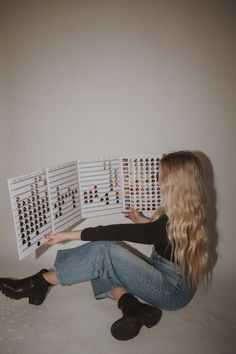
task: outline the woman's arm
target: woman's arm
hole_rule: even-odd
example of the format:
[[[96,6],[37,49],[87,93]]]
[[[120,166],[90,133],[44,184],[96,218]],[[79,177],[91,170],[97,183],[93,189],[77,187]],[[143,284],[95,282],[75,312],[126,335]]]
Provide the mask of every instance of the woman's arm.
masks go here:
[[[163,215],[162,217],[154,222],[148,222],[129,224],[116,224],[104,226],[90,227],[81,230],[69,232],[63,232],[55,234],[50,234],[45,236],[46,244],[53,245],[60,242],[72,240],[92,241],[101,240],[129,241],[138,243],[147,244],[152,244],[164,242],[166,238],[166,225],[168,219],[166,215]]]
[[[48,245],[53,245],[61,242],[75,240],[81,240],[81,234],[83,230],[76,230],[78,231],[66,232],[60,232],[55,234],[51,234],[45,235],[46,243]],[[142,212],[140,212],[133,208],[129,208],[129,210],[122,213],[127,218],[134,222],[136,224],[145,224],[150,222],[150,218],[144,216]]]
[[[147,244],[151,244],[160,243],[166,242],[167,231],[166,229],[168,218],[165,214],[157,220],[153,222],[144,223],[136,224],[115,224],[103,226],[102,225],[95,227],[88,227],[81,231],[81,240],[86,241],[111,240],[118,241],[129,241],[137,243]]]
[[[76,240],[81,240],[81,234],[82,230],[76,230],[78,231],[64,232],[60,232],[55,234],[51,234],[45,235],[46,244],[51,245],[65,241]]]

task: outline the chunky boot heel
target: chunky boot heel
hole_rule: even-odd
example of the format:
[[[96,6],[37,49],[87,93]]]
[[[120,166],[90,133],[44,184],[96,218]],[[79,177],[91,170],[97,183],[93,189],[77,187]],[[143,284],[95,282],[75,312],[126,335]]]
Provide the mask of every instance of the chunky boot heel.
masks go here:
[[[39,296],[33,296],[29,297],[29,303],[32,304],[37,305],[41,305],[45,299],[46,296],[41,297]]]
[[[143,324],[148,328],[150,328],[156,325],[160,320],[162,316],[162,313],[160,309],[152,307],[148,305],[146,306],[148,307],[144,307],[142,312]]]
[[[42,269],[41,271],[34,275],[26,278],[20,279],[4,278],[0,278],[0,290],[4,295],[8,297],[16,300],[24,298],[29,298],[29,304],[39,305],[43,302],[47,295],[49,287],[53,286],[45,280],[43,276],[43,273],[47,272],[47,269]]]

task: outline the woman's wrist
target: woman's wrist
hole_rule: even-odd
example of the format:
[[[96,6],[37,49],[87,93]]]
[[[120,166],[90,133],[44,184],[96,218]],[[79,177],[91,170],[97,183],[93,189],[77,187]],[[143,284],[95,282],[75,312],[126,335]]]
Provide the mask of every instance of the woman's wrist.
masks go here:
[[[149,223],[150,222],[150,218],[143,216],[141,216],[139,222],[137,223]]]
[[[74,231],[71,231],[70,234],[69,239],[72,240],[81,240],[81,234],[82,230],[78,230]]]

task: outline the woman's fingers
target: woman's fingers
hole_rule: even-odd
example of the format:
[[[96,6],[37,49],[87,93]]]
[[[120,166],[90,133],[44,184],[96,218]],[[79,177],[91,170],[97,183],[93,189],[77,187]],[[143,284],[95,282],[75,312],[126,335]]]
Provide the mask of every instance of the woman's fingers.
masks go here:
[[[46,240],[46,244],[52,244],[56,243],[56,239],[55,235],[51,234],[48,234],[44,236],[45,240]]]
[[[122,213],[124,216],[129,218],[132,214],[132,213],[128,211],[129,212],[122,212]]]
[[[136,210],[137,209],[131,208],[128,209],[130,210],[122,212],[122,214],[129,216],[130,215],[135,214]]]
[[[130,214],[130,212],[122,212],[122,214],[124,214],[126,216]]]
[[[129,219],[134,222],[136,222],[136,217],[134,213],[132,212],[123,212],[124,216],[128,219]]]

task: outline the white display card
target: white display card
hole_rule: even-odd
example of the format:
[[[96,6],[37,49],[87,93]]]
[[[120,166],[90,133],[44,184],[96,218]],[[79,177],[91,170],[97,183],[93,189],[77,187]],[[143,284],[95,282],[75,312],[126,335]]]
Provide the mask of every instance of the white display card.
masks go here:
[[[123,209],[127,210],[131,207],[136,209],[140,211],[155,211],[160,204],[161,200],[160,192],[160,188],[158,184],[159,166],[160,158],[153,156],[143,156],[141,157],[126,157],[122,158],[122,173],[123,195]]]
[[[120,162],[119,158],[114,158],[112,159],[100,159],[94,160],[78,161],[80,189],[81,196],[82,212],[83,217],[91,217],[122,212],[122,202],[120,174]]]
[[[78,224],[82,219],[86,218],[118,213],[126,211],[131,207],[141,211],[155,211],[161,203],[161,198],[158,180],[160,158],[156,156],[142,156],[132,157],[128,157],[72,161],[37,172],[14,178],[8,180],[9,189],[15,226],[19,258],[22,259],[44,243],[44,235],[51,232],[63,231]]]
[[[82,216],[79,191],[78,170],[77,161],[74,161],[60,165],[47,169],[47,173],[49,190],[49,196],[51,209],[53,232],[57,232],[65,230],[81,221]]]
[[[47,179],[45,170],[14,178],[8,180],[9,191],[10,193],[15,227],[19,258],[21,260],[44,243],[44,235],[48,233],[52,232],[52,227],[49,200]]]

